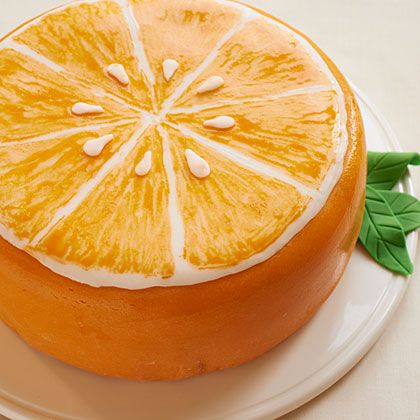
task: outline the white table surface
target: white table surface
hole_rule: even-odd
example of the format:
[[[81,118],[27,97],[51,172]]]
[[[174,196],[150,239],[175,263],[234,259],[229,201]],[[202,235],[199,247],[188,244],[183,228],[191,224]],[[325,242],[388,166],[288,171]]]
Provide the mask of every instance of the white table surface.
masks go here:
[[[420,151],[420,4],[419,0],[249,0],[247,2],[269,11],[303,31],[314,39],[354,83],[359,86],[380,109],[396,132],[405,151]],[[287,420],[408,420],[420,420],[420,249],[417,256],[416,273],[411,279],[408,292],[395,317],[384,335],[361,363],[333,387],[315,400],[283,418]],[[0,0],[0,36],[21,22],[23,17],[29,17],[48,8],[66,2],[59,0]],[[416,192],[420,192],[420,169],[413,169]]]

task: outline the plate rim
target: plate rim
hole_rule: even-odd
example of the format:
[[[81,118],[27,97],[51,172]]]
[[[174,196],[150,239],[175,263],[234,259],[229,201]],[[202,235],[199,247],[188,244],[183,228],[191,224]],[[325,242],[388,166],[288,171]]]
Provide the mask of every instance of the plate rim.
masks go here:
[[[241,419],[265,420],[280,417],[304,405],[324,392],[338,381],[356,366],[382,335],[406,293],[409,283],[409,278],[395,274],[391,277],[396,280],[386,289],[368,319],[353,334],[352,338],[345,348],[308,377],[279,394],[240,409],[225,413],[221,416],[209,417],[214,420],[228,419],[232,420]],[[42,412],[29,403],[24,402],[15,397],[8,396],[3,390],[0,394],[0,414],[18,420],[45,420],[49,414],[46,410]],[[403,151],[396,135],[387,120],[367,96],[353,82],[349,82],[358,100],[364,102],[386,134],[387,140],[393,150]],[[414,260],[418,241],[418,233],[414,232],[409,235],[408,244],[410,254]],[[409,170],[407,175],[402,182],[404,190],[411,194],[415,194],[411,175]],[[75,417],[61,417],[65,418],[77,418]]]

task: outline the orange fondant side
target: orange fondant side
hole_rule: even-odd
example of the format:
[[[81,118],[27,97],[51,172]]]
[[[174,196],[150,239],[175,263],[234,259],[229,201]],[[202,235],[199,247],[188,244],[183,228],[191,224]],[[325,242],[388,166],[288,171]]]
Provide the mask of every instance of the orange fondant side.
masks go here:
[[[341,277],[355,245],[361,224],[365,185],[366,157],[362,124],[359,110],[349,87],[332,63],[328,61],[346,94],[350,142],[343,175],[322,211],[292,240],[272,258],[246,271],[214,281],[193,286],[160,288],[132,291],[114,288],[95,288],[77,283],[53,273],[27,254],[0,239],[0,317],[31,345],[68,363],[100,374],[139,379],[179,379],[241,364],[264,353],[288,337],[304,324],[327,298]]]

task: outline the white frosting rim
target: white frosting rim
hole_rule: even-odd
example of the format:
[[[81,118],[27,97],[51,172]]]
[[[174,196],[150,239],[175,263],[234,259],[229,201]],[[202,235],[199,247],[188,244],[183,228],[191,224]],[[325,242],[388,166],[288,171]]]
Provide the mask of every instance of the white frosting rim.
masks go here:
[[[336,151],[336,158],[320,188],[315,194],[303,214],[294,222],[290,224],[280,237],[263,251],[252,256],[234,266],[220,269],[198,269],[190,265],[182,256],[184,235],[182,219],[178,211],[174,191],[175,184],[173,171],[167,170],[167,175],[171,189],[170,208],[172,222],[177,222],[173,229],[173,246],[175,265],[175,274],[167,279],[134,273],[113,273],[104,269],[88,270],[73,264],[63,263],[40,252],[27,249],[28,241],[21,240],[14,235],[12,231],[0,223],[0,236],[14,246],[27,252],[45,266],[54,272],[77,282],[95,287],[114,287],[131,290],[137,290],[155,287],[187,286],[214,280],[243,271],[267,260],[277,253],[317,215],[324,206],[335,186],[341,177],[343,170],[344,160],[348,146],[347,114],[344,95],[338,82],[326,63],[319,54],[305,38],[273,18],[265,16],[247,6],[228,0],[214,0],[218,3],[241,10],[244,14],[244,19],[235,29],[240,30],[248,20],[255,18],[261,18],[279,27],[284,31],[292,35],[305,49],[331,83],[331,90],[337,93],[338,111],[337,130],[340,134]],[[62,9],[84,3],[95,3],[101,0],[84,0],[56,8],[40,16],[16,31],[11,33],[3,42],[1,48],[7,47],[9,39],[37,22],[48,15]],[[187,76],[182,86],[185,90],[207,66],[203,65],[194,74],[194,78]],[[151,68],[143,62],[142,70],[148,77],[149,81],[154,81],[153,75],[149,74]],[[139,29],[133,27],[132,11],[128,11],[130,18],[127,22],[133,35]],[[222,38],[226,43],[237,31],[233,28]],[[40,60],[59,71],[63,69],[40,56]],[[144,49],[136,42],[136,49],[141,58],[145,58]],[[176,92],[175,99],[166,104],[166,112],[180,95],[181,89]],[[215,55],[213,51],[204,63],[210,64]],[[134,146],[134,135],[126,149],[131,151]],[[125,0],[113,0],[123,7],[127,7]],[[170,156],[166,149],[166,164],[170,164]],[[16,43],[12,40],[9,47],[14,48]],[[225,43],[219,42],[217,47],[220,48]],[[157,120],[151,119],[149,127]],[[147,126],[143,126],[141,131],[147,130]],[[28,48],[22,47],[21,53]],[[303,88],[300,93],[306,93]],[[74,204],[70,208],[74,210]]]

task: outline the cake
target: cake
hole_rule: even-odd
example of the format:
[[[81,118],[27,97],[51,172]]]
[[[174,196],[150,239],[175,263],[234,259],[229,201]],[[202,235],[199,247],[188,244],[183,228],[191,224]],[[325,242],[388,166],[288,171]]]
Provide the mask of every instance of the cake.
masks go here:
[[[30,345],[69,364],[103,375],[144,380],[175,380],[236,366],[257,358],[283,341],[306,323],[333,291],[343,274],[357,240],[363,213],[366,159],[362,120],[352,90],[337,68],[312,41],[283,22],[256,9],[228,0],[92,0],[76,2],[54,9],[22,25],[0,42],[0,318]]]

